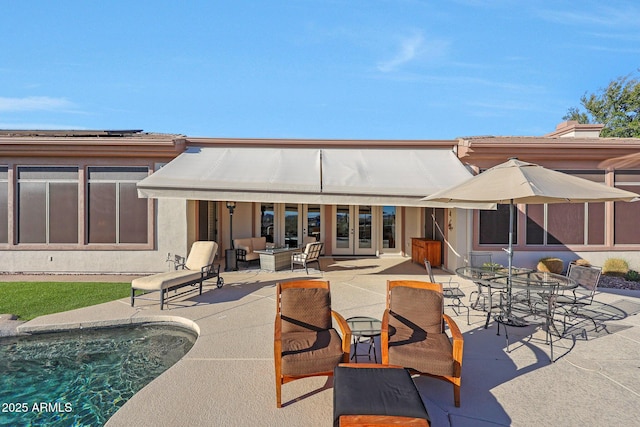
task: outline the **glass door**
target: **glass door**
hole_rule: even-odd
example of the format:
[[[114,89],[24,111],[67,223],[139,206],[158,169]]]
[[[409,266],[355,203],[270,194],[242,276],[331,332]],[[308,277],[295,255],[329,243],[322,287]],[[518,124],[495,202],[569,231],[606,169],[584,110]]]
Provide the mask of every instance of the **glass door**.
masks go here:
[[[284,242],[286,247],[293,248],[299,247],[302,243],[301,235],[300,231],[301,225],[299,211],[300,213],[300,208],[298,204],[292,204],[286,203],[284,211]]]
[[[306,237],[309,241],[322,241],[324,240],[321,234],[322,216],[320,205],[303,205],[303,244]]]
[[[376,228],[374,227],[376,214],[372,206],[355,206],[354,209],[357,213],[358,233],[358,238],[355,242],[354,254],[359,255],[375,255],[377,247],[377,239],[375,239],[375,234]]]
[[[346,205],[337,205],[333,207],[334,215],[334,235],[332,252],[337,255],[352,255],[354,251],[354,246],[353,242],[354,238],[353,221],[353,207]]]
[[[375,255],[377,251],[377,235],[375,226],[377,218],[376,210],[371,206],[360,206],[338,205],[334,207],[334,217],[335,223],[333,245],[332,250],[335,255]]]

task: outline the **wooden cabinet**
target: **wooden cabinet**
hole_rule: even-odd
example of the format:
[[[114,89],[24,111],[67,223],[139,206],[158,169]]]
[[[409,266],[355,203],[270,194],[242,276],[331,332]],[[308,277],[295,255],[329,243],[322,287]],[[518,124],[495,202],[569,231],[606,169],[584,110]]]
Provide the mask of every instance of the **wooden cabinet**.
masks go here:
[[[439,267],[442,265],[441,246],[441,241],[429,240],[425,238],[412,238],[412,261],[419,264],[423,264],[425,257],[433,267]]]

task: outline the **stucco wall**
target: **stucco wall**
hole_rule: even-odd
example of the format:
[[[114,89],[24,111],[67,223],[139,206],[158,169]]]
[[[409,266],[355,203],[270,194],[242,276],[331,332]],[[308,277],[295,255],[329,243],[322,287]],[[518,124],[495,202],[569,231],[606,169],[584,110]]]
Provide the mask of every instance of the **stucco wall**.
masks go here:
[[[111,274],[150,273],[168,270],[170,264],[166,262],[167,253],[187,255],[187,236],[186,231],[187,217],[186,202],[182,200],[165,199],[158,200],[156,249],[150,250],[102,250],[98,251],[88,250],[58,251],[37,250],[29,251],[0,251],[0,268],[3,272],[12,273],[40,273],[44,272],[53,273],[106,273]]]

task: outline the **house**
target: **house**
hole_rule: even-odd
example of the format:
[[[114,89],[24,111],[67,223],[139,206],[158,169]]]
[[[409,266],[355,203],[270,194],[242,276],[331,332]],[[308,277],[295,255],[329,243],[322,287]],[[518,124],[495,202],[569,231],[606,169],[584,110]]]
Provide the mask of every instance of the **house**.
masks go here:
[[[326,256],[412,256],[412,238],[420,237],[440,242],[442,264],[450,270],[465,264],[465,255],[472,250],[492,251],[497,262],[504,260],[508,222],[504,220],[505,210],[488,211],[426,207],[421,198],[513,157],[640,193],[640,162],[633,161],[640,148],[640,139],[598,138],[600,126],[564,122],[551,134],[539,137],[472,137],[449,140],[311,140],[194,138],[178,134],[156,134],[133,130],[95,131],[0,131],[0,224],[0,254],[2,271],[13,273],[150,273],[170,269],[175,255],[184,255],[194,240],[217,240],[222,251],[230,247],[230,214],[226,202],[234,202],[233,237],[265,236],[276,245],[298,246],[307,235],[324,242]],[[531,265],[540,257],[554,255],[566,260],[585,258],[598,265],[611,256],[625,258],[634,266],[640,266],[640,231],[635,225],[640,203],[611,203],[518,206],[515,264]]]

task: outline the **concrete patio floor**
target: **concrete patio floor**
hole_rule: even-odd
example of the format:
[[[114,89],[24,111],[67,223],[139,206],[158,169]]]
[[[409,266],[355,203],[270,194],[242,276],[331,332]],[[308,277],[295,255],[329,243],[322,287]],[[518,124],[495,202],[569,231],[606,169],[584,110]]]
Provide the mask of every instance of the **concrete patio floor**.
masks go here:
[[[423,267],[403,258],[326,259],[321,260],[322,270],[271,273],[253,269],[222,273],[226,285],[218,290],[213,282],[207,285],[202,295],[191,293],[172,301],[162,312],[157,302],[140,301],[132,308],[127,299],[38,318],[19,326],[21,333],[71,327],[163,320],[179,322],[196,328],[200,337],[186,356],[130,399],[108,422],[106,426],[332,426],[332,381],[325,378],[302,379],[283,385],[283,408],[276,409],[273,358],[273,335],[275,308],[275,284],[279,281],[298,279],[321,279],[331,281],[332,307],[346,318],[359,315],[381,318],[385,304],[386,279],[426,279]],[[417,377],[415,381],[435,427],[456,426],[506,426],[637,425],[640,418],[640,315],[640,294],[628,291],[625,295],[604,289],[595,296],[599,323],[607,327],[595,331],[591,322],[582,322],[574,328],[575,339],[554,337],[555,364],[549,362],[549,345],[544,343],[545,334],[540,327],[509,328],[510,350],[507,354],[504,334],[497,336],[495,323],[484,329],[485,313],[472,310],[468,326],[466,314],[456,315],[448,306],[446,310],[456,320],[465,338],[460,408],[454,408],[452,385],[431,378]],[[474,284],[435,269],[436,280],[456,280],[467,295],[477,288]]]

